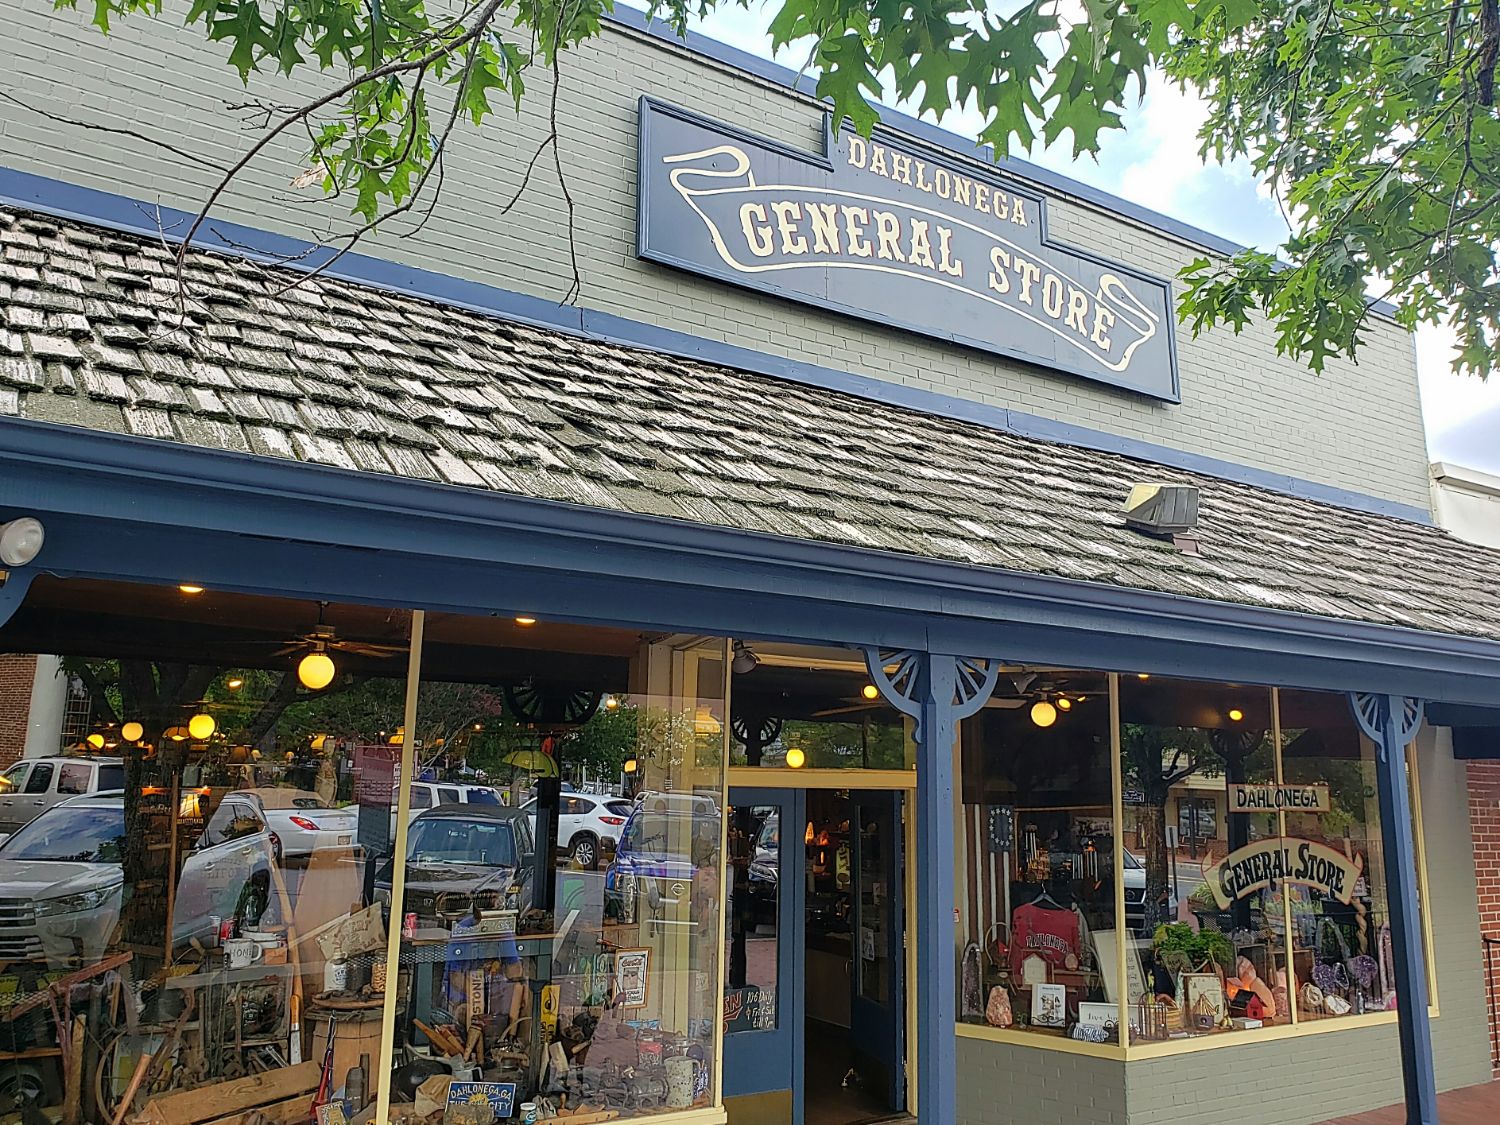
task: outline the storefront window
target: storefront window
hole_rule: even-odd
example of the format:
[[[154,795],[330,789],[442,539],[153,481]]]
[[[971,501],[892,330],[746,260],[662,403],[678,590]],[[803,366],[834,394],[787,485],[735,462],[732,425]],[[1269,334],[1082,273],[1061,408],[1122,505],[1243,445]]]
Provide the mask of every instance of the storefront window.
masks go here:
[[[213,1102],[230,1111],[285,1108],[250,1100],[254,1075],[277,1073],[273,1102],[309,1106],[342,1097],[361,1110],[374,1097],[374,1064],[382,1055],[379,976],[387,932],[367,892],[365,839],[389,820],[389,787],[374,807],[358,802],[360,747],[379,743],[407,668],[408,615],[403,612],[184,589],[41,578],[3,635],[6,649],[34,654],[4,662],[25,680],[0,684],[6,697],[24,699],[19,730],[0,733],[29,752],[0,794],[0,975],[0,1089],[34,1114],[94,1122],[129,1119],[188,1120],[183,1107]],[[313,652],[328,658],[332,671],[309,688],[298,670]]]
[[[1288,784],[1303,787],[1310,797],[1300,808],[1286,812],[1287,831],[1302,863],[1313,875],[1293,900],[1294,961],[1300,983],[1295,995],[1299,1022],[1347,1017],[1395,1008],[1395,985],[1377,785],[1375,747],[1359,732],[1343,695],[1280,690],[1283,766]]]
[[[771,769],[844,769],[909,770],[915,768],[916,750],[908,723],[882,696],[871,681],[862,659],[850,650],[758,643],[752,647],[742,644],[736,649],[734,666],[734,700],[730,765]]]
[[[1098,1042],[1118,1040],[1120,929],[1116,920],[1110,702],[1107,677],[1101,673],[1045,668],[1004,669],[992,699],[961,731],[959,854],[960,1020]],[[1145,871],[1131,863],[1125,873],[1126,892],[1144,887]],[[1140,909],[1139,895],[1126,910]]]
[[[461,1096],[488,1098],[502,1118],[530,1103],[547,1119],[562,1107],[632,1118],[713,1104],[720,1005],[720,863],[725,751],[725,643],[692,638],[652,641],[619,631],[445,616],[429,618],[415,729],[399,734],[412,770],[412,794],[427,794],[429,808],[412,808],[406,831],[398,923],[401,927],[396,1043],[391,1080],[393,1119],[421,1117],[433,1097],[454,1098],[453,1074],[475,1081]]]
[[[1280,835],[1272,698],[1270,689],[1126,675],[1120,679],[1120,738],[1125,794],[1125,841],[1145,869],[1146,901],[1133,949],[1144,965],[1151,995],[1137,999],[1136,1037],[1143,1041],[1238,1031],[1290,1022],[1289,979],[1285,954],[1284,886],[1276,879],[1261,879],[1265,856],[1276,854]],[[1254,868],[1255,878],[1240,878],[1240,871]]]

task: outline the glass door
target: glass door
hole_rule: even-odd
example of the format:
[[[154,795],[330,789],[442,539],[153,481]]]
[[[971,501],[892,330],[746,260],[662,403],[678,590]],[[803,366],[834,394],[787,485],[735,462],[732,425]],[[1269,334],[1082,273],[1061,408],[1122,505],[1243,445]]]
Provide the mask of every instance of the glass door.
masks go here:
[[[801,1121],[800,1092],[803,1080],[803,1029],[800,970],[803,935],[803,890],[805,795],[801,790],[730,788],[728,871],[731,891],[726,920],[723,1096],[727,1098],[785,1090],[792,1091],[793,1122]]]
[[[896,791],[850,793],[855,883],[852,898],[855,961],[851,975],[851,1041],[867,1088],[884,1092],[893,1111],[905,1109],[904,893],[901,820],[902,792]]]

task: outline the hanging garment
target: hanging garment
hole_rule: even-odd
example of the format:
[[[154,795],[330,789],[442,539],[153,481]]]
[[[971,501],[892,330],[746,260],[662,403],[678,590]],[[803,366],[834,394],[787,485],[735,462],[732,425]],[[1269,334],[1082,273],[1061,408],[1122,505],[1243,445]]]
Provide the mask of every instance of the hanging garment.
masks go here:
[[[1051,967],[1064,967],[1069,957],[1073,957],[1076,966],[1080,939],[1078,915],[1072,909],[1052,909],[1029,903],[1016,908],[1012,915],[1012,939],[1010,951],[1012,974],[1019,977],[1021,963],[1029,954],[1040,955]]]

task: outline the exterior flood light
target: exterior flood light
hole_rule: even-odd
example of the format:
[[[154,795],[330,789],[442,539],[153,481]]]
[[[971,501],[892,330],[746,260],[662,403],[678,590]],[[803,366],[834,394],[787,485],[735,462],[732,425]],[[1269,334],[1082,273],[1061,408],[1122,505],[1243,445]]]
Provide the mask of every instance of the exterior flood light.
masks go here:
[[[0,525],[0,563],[10,567],[20,567],[31,563],[41,551],[45,541],[45,531],[40,521],[31,517],[23,517]]]
[[[1146,533],[1165,536],[1185,532],[1194,528],[1198,523],[1199,490],[1196,486],[1156,484],[1138,484],[1133,486],[1124,506],[1125,519],[1127,526]]]
[[[754,670],[759,665],[759,657],[742,641],[735,641],[733,646],[732,671],[737,674],[744,674]]]

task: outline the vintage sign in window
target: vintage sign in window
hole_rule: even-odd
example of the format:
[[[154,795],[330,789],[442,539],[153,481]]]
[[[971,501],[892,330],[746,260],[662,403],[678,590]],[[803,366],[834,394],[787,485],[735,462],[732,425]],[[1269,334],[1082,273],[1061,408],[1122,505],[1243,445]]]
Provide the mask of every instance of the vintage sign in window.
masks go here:
[[[826,155],[808,154],[648,99],[641,100],[639,252],[642,257],[776,295],[1076,374],[1170,401],[1179,400],[1169,283],[1049,238],[1046,199],[1036,191],[967,162],[947,159],[884,130],[867,139],[847,129],[826,138]]]

